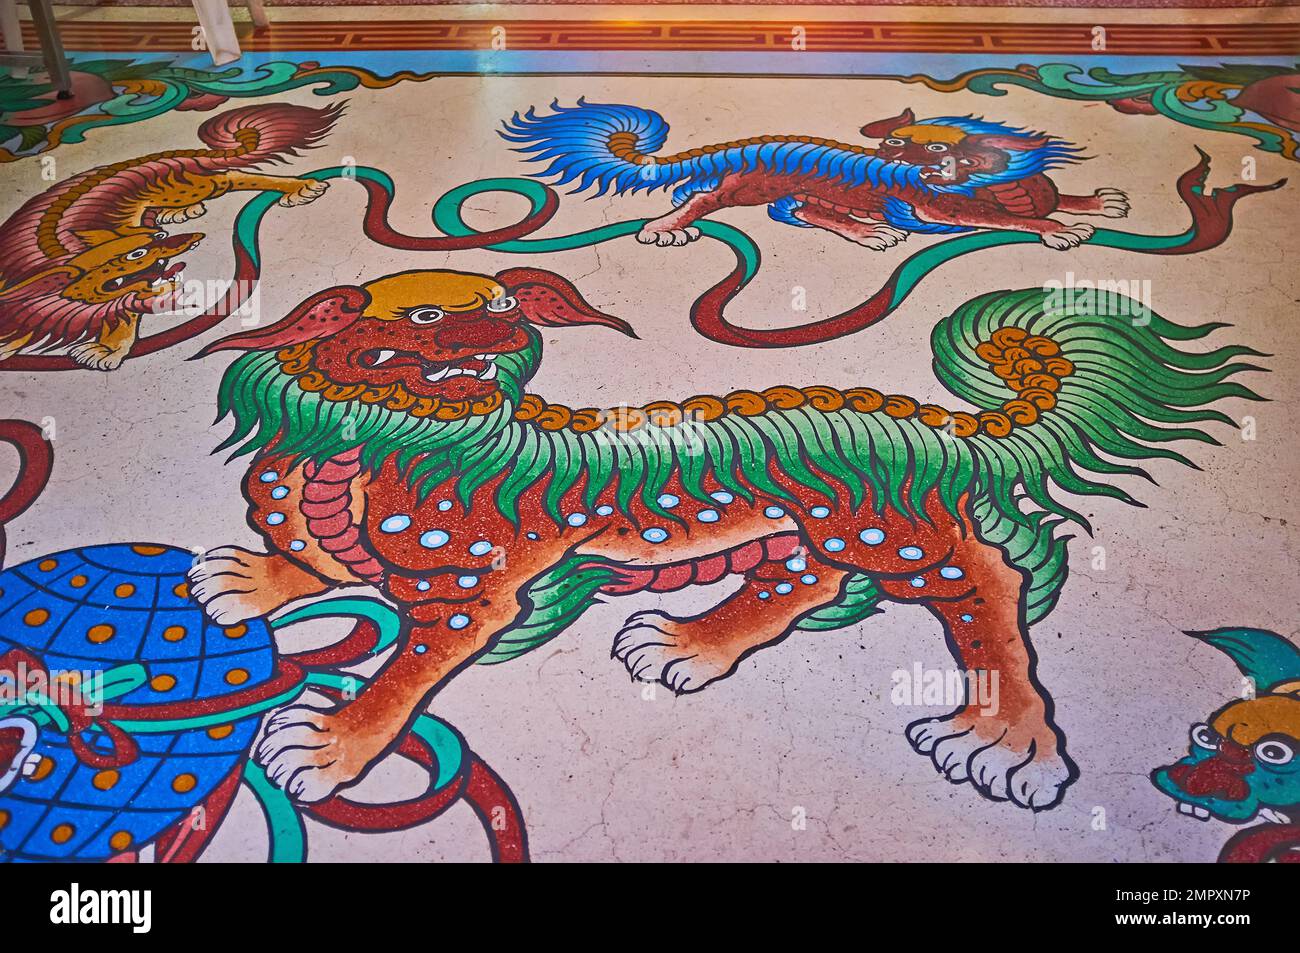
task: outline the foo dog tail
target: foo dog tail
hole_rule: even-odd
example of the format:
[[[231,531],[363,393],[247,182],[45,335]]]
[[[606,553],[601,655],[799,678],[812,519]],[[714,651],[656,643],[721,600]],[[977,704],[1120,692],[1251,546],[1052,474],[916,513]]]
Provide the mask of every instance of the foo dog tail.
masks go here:
[[[344,105],[340,103],[318,109],[288,104],[267,104],[242,107],[224,112],[205,121],[198,130],[198,138],[215,151],[206,153],[196,150],[196,159],[212,164],[211,168],[240,168],[268,162],[284,162],[286,157],[297,156],[299,149],[311,148],[327,135],[343,111]]]
[[[1236,426],[1230,417],[1208,406],[1224,398],[1263,399],[1229,377],[1261,368],[1235,359],[1261,353],[1243,346],[1228,346],[1201,353],[1184,352],[1169,342],[1198,340],[1224,324],[1183,327],[1167,321],[1127,297],[1033,289],[987,294],[968,302],[936,326],[931,337],[936,375],[950,392],[982,409],[972,414],[952,413],[949,429],[972,452],[974,513],[984,535],[1031,576],[1029,623],[1049,613],[1066,575],[1065,545],[1069,537],[1055,538],[1052,527],[1066,520],[1091,530],[1085,517],[1054,499],[1052,487],[1082,496],[1103,496],[1142,505],[1106,477],[1130,474],[1154,481],[1135,461],[1165,458],[1195,467],[1189,459],[1163,444],[1180,440],[1219,443],[1197,425],[1213,421]],[[930,439],[926,449],[943,453],[942,445]],[[1024,501],[1032,502],[1034,512],[1025,513]]]

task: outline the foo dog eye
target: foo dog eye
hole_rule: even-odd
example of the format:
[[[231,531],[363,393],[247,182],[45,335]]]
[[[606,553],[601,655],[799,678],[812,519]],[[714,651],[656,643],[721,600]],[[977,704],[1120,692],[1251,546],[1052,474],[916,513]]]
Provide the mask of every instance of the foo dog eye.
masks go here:
[[[411,310],[407,313],[407,317],[414,323],[422,325],[432,324],[440,320],[444,317],[444,313],[441,309],[434,307],[420,307]]]
[[[895,146],[902,146],[907,143],[901,138],[886,138],[883,142],[884,145]]]
[[[1275,738],[1263,739],[1255,745],[1254,752],[1256,759],[1267,764],[1276,765],[1284,765],[1290,763],[1294,757],[1293,747],[1288,742]]]
[[[146,248],[139,248],[126,253],[123,257],[127,260],[131,261],[138,260],[146,256],[148,252]]]
[[[928,151],[935,152],[944,152],[948,151],[948,145],[941,143],[931,143],[926,147]]]
[[[500,313],[509,311],[513,309],[517,306],[517,300],[512,296],[505,296],[491,300],[487,306],[488,311],[495,313]]]
[[[1216,732],[1207,724],[1196,724],[1191,730],[1190,737],[1193,744],[1198,747],[1210,750],[1218,750],[1219,738]]]
[[[167,232],[163,231],[159,231],[152,234],[151,238],[155,240],[161,240],[165,239],[169,237]]]

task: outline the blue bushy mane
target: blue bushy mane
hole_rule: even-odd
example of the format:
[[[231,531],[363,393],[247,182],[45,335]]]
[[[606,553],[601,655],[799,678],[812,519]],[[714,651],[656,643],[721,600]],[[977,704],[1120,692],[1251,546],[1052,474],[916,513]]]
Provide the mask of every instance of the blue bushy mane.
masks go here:
[[[935,186],[932,191],[968,192],[974,189],[1018,180],[1069,164],[1081,161],[1080,148],[1069,142],[1035,131],[990,121],[968,115],[963,117],[941,117],[916,121],[913,125],[932,125],[956,128],[970,135],[993,134],[1031,139],[1044,138],[1048,140],[1044,146],[1028,150],[1001,150],[1008,156],[1007,168],[997,173],[975,173],[959,186]]]
[[[728,173],[752,172],[760,168],[783,174],[819,175],[853,185],[869,184],[882,189],[904,188],[925,189],[918,166],[886,161],[839,144],[746,141],[663,164],[648,158],[663,146],[670,128],[659,114],[636,106],[588,103],[581,99],[575,107],[563,107],[553,102],[551,115],[539,116],[533,109],[504,123],[500,136],[521,146],[514,151],[529,153],[528,162],[550,161],[548,168],[534,175],[542,178],[557,177],[554,184],[560,186],[575,182],[574,194],[596,187],[593,197],[609,193],[626,194],[676,186],[672,197],[677,205],[695,192],[711,190]],[[630,161],[610,153],[609,136],[622,132],[636,135],[636,152],[648,159],[644,162]]]
[[[556,186],[574,183],[573,194],[596,188],[592,196],[633,193],[673,187],[673,203],[682,204],[691,194],[715,188],[724,175],[765,169],[778,174],[816,175],[852,186],[866,185],[884,190],[909,189],[968,194],[978,187],[1016,180],[1076,160],[1077,147],[1056,138],[1036,150],[1008,151],[1009,165],[1003,172],[975,175],[966,183],[945,185],[922,181],[920,166],[883,160],[845,143],[821,142],[747,140],[707,149],[700,155],[678,157],[667,163],[651,158],[665,144],[670,127],[659,114],[636,106],[588,103],[581,98],[575,107],[563,107],[553,101],[550,115],[538,115],[534,108],[503,123],[502,138],[520,144],[516,151],[526,153],[530,162],[550,162],[536,177],[553,178]],[[970,133],[988,133],[1033,138],[1041,134],[968,116],[925,119],[916,125],[949,125]],[[639,162],[615,155],[610,148],[610,137],[617,133],[633,134]],[[773,206],[774,218],[803,225],[789,216],[790,208]]]

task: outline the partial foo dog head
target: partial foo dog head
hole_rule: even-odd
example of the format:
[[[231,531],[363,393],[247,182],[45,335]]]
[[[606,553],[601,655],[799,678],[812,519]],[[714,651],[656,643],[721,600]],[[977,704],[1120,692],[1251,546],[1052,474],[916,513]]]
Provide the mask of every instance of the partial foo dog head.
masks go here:
[[[1180,812],[1204,820],[1212,818],[1240,825],[1261,817],[1267,820],[1291,819],[1300,804],[1300,649],[1277,634],[1258,629],[1227,629],[1187,633],[1221,650],[1233,660],[1253,690],[1227,704],[1190,730],[1190,753],[1176,763],[1153,771],[1151,778],[1157,789],[1177,800]]]
[[[443,270],[415,270],[388,276],[360,286],[337,286],[314,294],[273,326],[232,335],[205,348],[204,354],[220,350],[275,351],[283,372],[295,376],[300,387],[332,401],[361,401],[420,416],[449,420],[494,410],[505,398],[517,402],[540,361],[541,342],[537,326],[603,325],[636,337],[627,323],[593,309],[566,278],[541,269],[513,268],[492,276]]]
[[[1077,162],[1077,148],[1058,138],[972,117],[941,117],[917,121],[911,109],[905,109],[900,115],[870,123],[861,128],[862,135],[882,141],[873,153],[879,158],[928,168],[921,176],[927,183],[957,186],[967,183],[982,185],[1000,181],[1011,181],[1039,173],[1064,163]]]
[[[202,233],[171,234],[154,228],[129,226],[117,230],[97,229],[78,232],[65,251],[48,250],[50,258],[33,272],[22,262],[7,262],[0,278],[0,314],[11,312],[14,327],[34,331],[37,340],[46,335],[60,342],[96,331],[103,323],[120,321],[128,315],[139,315],[170,310],[177,285],[175,279],[185,266],[177,257],[195,248],[204,237]],[[6,283],[2,277],[25,270],[30,273]]]

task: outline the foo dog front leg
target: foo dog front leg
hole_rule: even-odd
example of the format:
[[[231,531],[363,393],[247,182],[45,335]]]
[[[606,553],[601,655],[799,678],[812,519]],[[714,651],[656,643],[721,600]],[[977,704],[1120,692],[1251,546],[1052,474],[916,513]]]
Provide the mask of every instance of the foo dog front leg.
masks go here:
[[[128,313],[115,324],[105,324],[94,341],[87,342],[73,347],[69,353],[73,360],[85,367],[97,370],[108,371],[118,369],[137,341],[140,315]]]
[[[325,581],[283,556],[276,554],[260,554],[232,546],[210,550],[188,572],[190,592],[214,621],[221,625],[228,625],[268,615],[280,607],[299,599],[320,594],[330,587]]]
[[[279,205],[289,207],[308,204],[325,193],[329,186],[329,182],[307,178],[303,179],[257,173],[232,171],[224,174],[224,182],[232,191],[270,191],[280,193]]]
[[[356,781],[398,744],[408,723],[425,707],[439,688],[464,666],[478,657],[490,642],[493,632],[488,626],[460,622],[465,616],[449,611],[438,623],[413,627],[400,651],[357,698],[332,712],[297,704],[272,716],[254,756],[271,781],[300,802],[317,802]]]
[[[848,214],[817,206],[807,205],[794,212],[795,217],[813,226],[827,230],[861,246],[877,251],[883,251],[905,240],[909,233],[884,223],[865,222],[857,220]]]
[[[1002,229],[1020,231],[1037,235],[1044,245],[1055,250],[1066,250],[1076,247],[1092,238],[1095,229],[1087,223],[1066,224],[1049,218],[1015,215],[991,203],[970,201],[958,203],[946,196],[940,196],[916,205],[921,218],[927,221],[985,229]]]
[[[367,688],[357,698],[331,711],[297,704],[276,714],[267,722],[266,733],[254,756],[272,781],[301,802],[319,801],[360,778],[398,743],[411,719],[426,708],[437,691],[465,666],[472,663],[511,625],[519,611],[514,595],[524,576],[492,571],[483,576],[483,584],[473,601],[452,594],[458,588],[455,575],[436,577],[431,588],[418,594],[426,600],[410,608],[412,625],[407,637]],[[388,586],[398,600],[410,599],[418,592],[415,581],[398,577]]]

